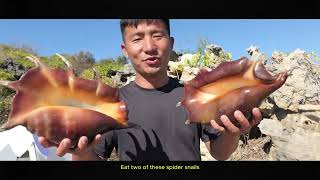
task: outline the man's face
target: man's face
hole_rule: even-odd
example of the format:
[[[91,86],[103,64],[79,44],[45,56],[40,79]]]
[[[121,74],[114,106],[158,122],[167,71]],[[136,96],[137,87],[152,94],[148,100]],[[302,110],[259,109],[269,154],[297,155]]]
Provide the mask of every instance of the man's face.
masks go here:
[[[148,25],[145,23],[139,24],[136,29],[134,26],[126,27],[124,34],[124,44],[120,45],[126,57],[130,59],[137,72],[141,75],[146,76],[151,76],[156,75],[167,72],[167,66],[173,45],[173,38],[169,37],[165,24],[161,22],[156,22]]]

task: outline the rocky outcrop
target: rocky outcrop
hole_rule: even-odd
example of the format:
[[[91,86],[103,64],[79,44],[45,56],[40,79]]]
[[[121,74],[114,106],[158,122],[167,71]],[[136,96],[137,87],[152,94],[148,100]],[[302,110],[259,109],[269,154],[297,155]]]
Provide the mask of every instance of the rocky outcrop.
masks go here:
[[[275,52],[270,60],[270,63],[265,66],[272,72],[277,73],[287,71],[290,73],[290,77],[287,80],[284,86],[279,89],[270,96],[272,100],[279,108],[296,112],[298,111],[298,106],[304,104],[320,104],[320,65],[314,64],[310,62],[306,53],[298,49],[287,56]]]
[[[262,133],[271,137],[272,143],[270,150],[273,154],[272,155],[275,160],[320,160],[320,104],[320,66],[309,61],[308,54],[301,50],[298,49],[287,55],[283,53],[275,52],[266,67],[272,72],[276,73],[286,71],[290,72],[290,75],[284,85],[272,94],[270,96],[260,107],[264,112],[266,118],[262,120],[258,127]]]
[[[111,70],[108,72],[108,76],[112,78],[118,86],[123,86],[127,84],[135,79],[135,75],[136,73],[132,65],[133,64],[125,64],[123,70],[121,71],[117,71]]]
[[[209,44],[211,45],[206,46],[205,53],[212,53],[216,56],[219,56],[220,54],[221,51],[222,53],[223,49],[221,46],[213,44]]]
[[[13,74],[14,79],[17,80],[24,74],[27,70],[24,66],[10,58],[7,59],[6,59],[1,63],[0,64],[0,69],[3,69],[12,74]]]
[[[275,159],[280,160],[320,160],[320,126],[319,122],[320,118],[320,111],[316,112],[307,112],[296,114],[287,114],[285,118],[280,121],[275,117],[272,119],[264,119],[259,125],[261,132],[270,136],[273,144],[271,148],[274,153],[273,155]]]

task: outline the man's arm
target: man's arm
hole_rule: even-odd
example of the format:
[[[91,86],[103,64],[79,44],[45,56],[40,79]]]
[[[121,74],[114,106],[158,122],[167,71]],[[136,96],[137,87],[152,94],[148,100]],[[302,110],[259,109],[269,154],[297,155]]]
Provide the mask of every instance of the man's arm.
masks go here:
[[[211,122],[212,127],[217,130],[220,134],[215,140],[211,140],[207,142],[205,142],[206,146],[213,157],[218,160],[227,160],[236,149],[237,149],[239,140],[241,134],[248,132],[249,132],[252,127],[257,124],[262,120],[261,112],[258,108],[254,108],[252,111],[253,115],[253,119],[251,123],[248,120],[240,111],[235,111],[234,115],[237,121],[239,122],[240,126],[239,128],[232,124],[228,117],[224,115],[222,117],[221,115],[221,120],[224,126],[225,127],[219,126],[213,119]]]
[[[209,141],[205,142],[205,144],[213,158],[214,158],[217,160],[227,160],[231,155],[237,148],[238,147],[239,137],[231,137],[221,136],[214,140]]]

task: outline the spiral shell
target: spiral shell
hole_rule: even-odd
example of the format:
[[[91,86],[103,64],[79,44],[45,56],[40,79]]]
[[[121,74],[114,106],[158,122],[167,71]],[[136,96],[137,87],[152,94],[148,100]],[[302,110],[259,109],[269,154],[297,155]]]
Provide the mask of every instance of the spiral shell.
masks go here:
[[[127,127],[127,111],[125,103],[119,100],[119,92],[117,88],[113,88],[101,82],[99,77],[95,80],[89,80],[76,77],[71,63],[61,55],[57,54],[65,63],[68,67],[68,71],[61,69],[51,69],[46,66],[35,56],[28,56],[27,58],[35,63],[37,66],[29,70],[17,81],[0,81],[0,84],[4,85],[16,91],[12,104],[11,110],[8,121],[1,127],[5,129],[9,129],[19,125],[23,125],[32,133],[45,137],[50,141],[57,144],[64,138],[70,138],[72,141],[72,145],[75,145],[81,136],[87,136],[91,142],[96,134],[105,132],[114,129]]]

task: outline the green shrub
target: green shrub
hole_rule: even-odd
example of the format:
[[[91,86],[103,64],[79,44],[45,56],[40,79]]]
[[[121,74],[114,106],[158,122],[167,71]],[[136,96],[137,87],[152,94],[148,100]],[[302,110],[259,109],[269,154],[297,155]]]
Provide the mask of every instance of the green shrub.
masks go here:
[[[94,73],[93,69],[85,69],[80,75],[81,78],[88,79],[90,80],[96,78],[94,77]]]
[[[4,64],[6,62],[2,59],[0,59],[0,65]]]
[[[307,56],[311,62],[315,63],[316,64],[320,64],[320,59],[317,54],[313,51],[312,51],[308,54],[307,55]]]
[[[80,76],[82,78],[92,80],[92,79],[96,79],[95,74],[93,70],[94,69],[87,69],[83,71]],[[100,75],[102,74],[98,71],[100,70],[97,70],[99,74],[100,78],[101,81],[106,84],[112,86],[114,86],[112,78],[110,78],[105,75]]]
[[[12,98],[11,96],[9,96],[2,98],[1,96],[0,99],[0,125],[1,125],[7,121],[11,108],[11,104]]]
[[[111,86],[114,86],[112,78],[106,76],[108,75],[109,70],[121,70],[123,69],[123,65],[121,64],[119,64],[113,61],[104,61],[97,63],[94,67],[99,75],[101,80],[105,83]],[[80,75],[81,78],[88,79],[95,79],[94,74],[95,74],[92,68],[88,69],[85,69]]]
[[[32,55],[31,53],[23,51],[22,49],[10,47],[9,46],[5,46],[2,48],[3,52],[7,58],[10,58],[14,60],[23,66],[28,69],[34,66],[34,64],[27,59],[26,60],[26,56]]]
[[[55,55],[51,55],[53,56],[45,57],[41,57],[41,62],[43,63],[50,68],[57,69],[57,68],[64,69],[66,70],[67,68],[66,64],[60,59],[61,58]]]
[[[11,81],[15,80],[14,75],[9,72],[7,72],[4,70],[0,69],[0,80],[10,80]]]

